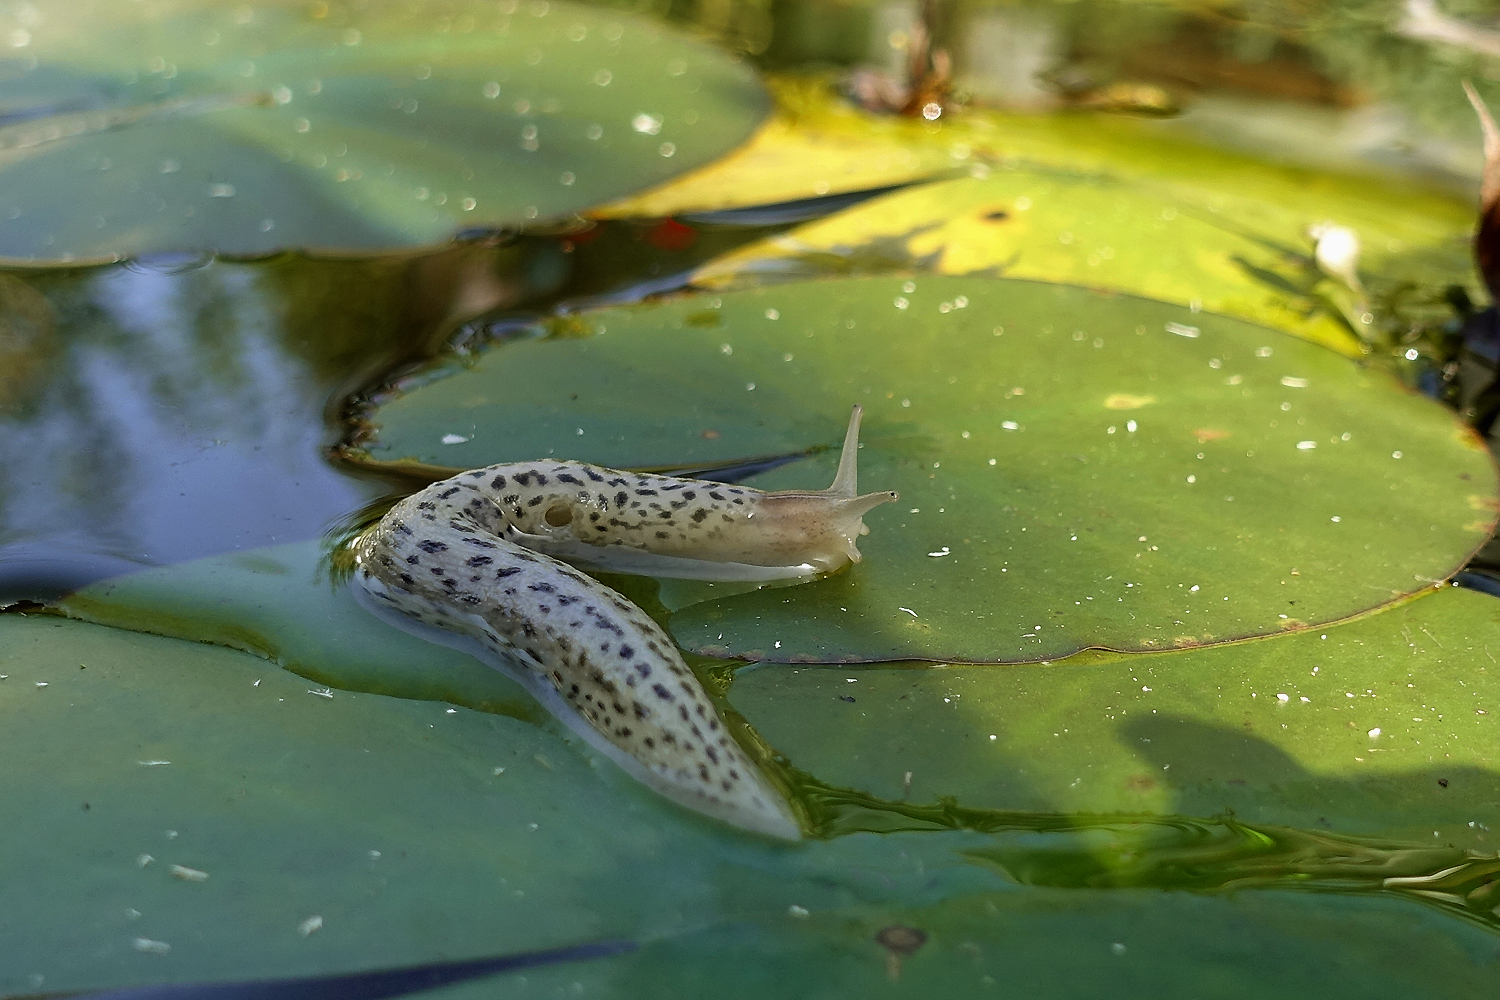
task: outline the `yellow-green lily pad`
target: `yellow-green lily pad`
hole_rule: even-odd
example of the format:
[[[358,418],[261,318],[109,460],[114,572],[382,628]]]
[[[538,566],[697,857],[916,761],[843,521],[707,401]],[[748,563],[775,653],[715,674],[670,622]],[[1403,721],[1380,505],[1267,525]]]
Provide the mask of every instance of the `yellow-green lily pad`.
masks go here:
[[[821,87],[802,80],[769,80],[777,110],[744,146],[721,159],[660,186],[589,211],[594,218],[648,218],[739,209],[909,183],[971,165],[975,150],[960,141],[947,142],[926,122],[917,123],[901,117],[870,115],[826,96]]]
[[[769,99],[749,68],[701,42],[628,13],[572,4],[434,0],[397,4],[116,3],[111,0],[39,0],[0,14],[0,31],[9,42],[0,107],[0,258],[26,262],[104,260],[163,251],[257,254],[288,247],[330,251],[378,251],[442,243],[457,233],[555,220],[711,161],[748,138],[768,109]]]
[[[500,344],[470,367],[397,396],[371,412],[373,457],[469,467],[555,455],[617,467],[673,465],[836,445],[851,402],[866,406],[861,485],[901,491],[900,502],[870,512],[862,565],[812,585],[735,596],[678,610],[670,626],[684,647],[711,654],[781,661],[904,660],[1026,661],[1053,659],[1092,645],[1123,650],[1165,649],[1291,631],[1348,617],[1423,589],[1459,568],[1494,526],[1496,472],[1481,443],[1446,410],[1404,389],[1390,376],[1264,327],[1162,303],[1067,286],[978,277],[884,277],[803,283],[593,312],[574,318],[572,335]],[[832,478],[832,452],[756,478],[763,488],[819,488]]]
[[[865,247],[884,246],[944,274],[1002,274],[1009,277],[1066,282],[1135,294],[1262,323],[1357,357],[1361,343],[1327,292],[1323,277],[1311,265],[1310,246],[1292,218],[1278,218],[1274,227],[1259,219],[1241,221],[1190,202],[1175,193],[1116,179],[1063,170],[1017,167],[900,192],[731,252],[701,267],[693,278],[700,287],[728,286],[750,278],[814,272],[836,256],[857,256]]]

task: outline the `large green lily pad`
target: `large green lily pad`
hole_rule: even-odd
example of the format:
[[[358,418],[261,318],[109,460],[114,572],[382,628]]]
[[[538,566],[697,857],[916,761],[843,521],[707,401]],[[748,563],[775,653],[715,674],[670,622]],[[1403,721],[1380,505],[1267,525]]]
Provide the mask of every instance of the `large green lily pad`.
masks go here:
[[[669,989],[749,997],[794,989],[879,996],[971,995],[1020,979],[1041,999],[1109,989],[1124,997],[1228,997],[1367,996],[1394,985],[1437,998],[1476,996],[1497,946],[1492,931],[1386,890],[1361,895],[1273,892],[1212,895],[1070,888],[1061,854],[1083,850],[1078,872],[1110,864],[1111,828],[921,833],[847,836],[790,847],[732,833],[657,800],[556,731],[502,716],[349,692],[309,693],[306,682],[237,652],[46,617],[0,616],[0,742],[9,764],[0,775],[0,794],[11,807],[0,839],[15,871],[0,891],[0,928],[8,945],[0,991],[61,991],[152,982],[272,977],[346,971],[615,938],[640,942],[640,951],[596,962],[544,969],[496,980],[517,996],[636,997]],[[895,923],[929,935],[923,948],[895,963],[874,937]],[[1392,852],[1385,871],[1409,871],[1408,855],[1463,861],[1459,852]],[[450,990],[453,996],[493,996],[495,981]]]
[[[948,797],[971,807],[1058,813],[1218,815],[1229,811],[1244,823],[1268,823],[1493,851],[1500,833],[1491,822],[1500,800],[1500,601],[1472,591],[1446,588],[1391,610],[1317,631],[1202,649],[1143,655],[1089,653],[1048,665],[918,668],[909,665],[853,668],[768,665],[738,672],[730,701],[771,745],[823,781],[886,799],[925,803]]]
[[[1500,657],[1500,604],[1486,595],[1446,587],[1386,611],[1327,628],[1204,649],[1145,654],[1087,653],[1044,666],[856,666],[775,664],[734,671],[728,704],[753,726],[749,740],[762,741],[822,787],[848,788],[883,801],[926,804],[949,798],[971,809],[1043,814],[1218,815],[1230,809],[1243,822],[1416,840],[1486,851],[1494,844],[1485,815],[1500,807],[1500,679],[1491,656]],[[244,649],[331,689],[445,702],[537,723],[546,716],[515,684],[466,655],[410,637],[359,608],[347,591],[318,579],[316,543],[300,543],[151,570],[92,585],[62,602],[63,612],[88,621]]]
[[[116,3],[111,0],[41,0],[11,8],[0,17],[0,32],[9,42],[0,115],[0,257],[21,261],[95,260],[162,251],[270,252],[283,247],[369,251],[438,244],[460,231],[547,221],[664,180],[717,157],[746,139],[768,109],[768,98],[748,68],[704,44],[629,14],[570,4],[437,0],[383,5],[278,2],[236,6],[193,0]]]
[[[1161,303],[1055,285],[985,278],[897,277],[804,283],[590,313],[567,325],[570,335],[504,344],[469,368],[412,389],[372,412],[374,456],[466,467],[552,455],[623,467],[710,461],[836,445],[851,402],[866,406],[861,482],[865,489],[898,489],[902,500],[866,515],[865,562],[838,576],[802,587],[764,590],[685,608],[672,617],[671,630],[686,647],[716,655],[787,661],[904,659],[1023,661],[1052,659],[1092,645],[1131,651],[1170,648],[1294,630],[1347,617],[1420,590],[1456,570],[1494,525],[1495,470],[1478,440],[1439,405],[1405,391],[1393,378],[1263,327]],[[832,477],[833,453],[757,478],[764,489],[821,487]]]

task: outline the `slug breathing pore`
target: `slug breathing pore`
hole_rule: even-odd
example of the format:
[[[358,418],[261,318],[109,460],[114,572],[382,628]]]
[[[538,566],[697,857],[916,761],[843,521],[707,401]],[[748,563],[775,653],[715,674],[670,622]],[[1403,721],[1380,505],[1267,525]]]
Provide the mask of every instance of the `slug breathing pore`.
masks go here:
[[[827,490],[767,492],[705,481],[614,470],[583,463],[551,460],[495,465],[438,482],[399,503],[354,542],[352,589],[363,605],[400,628],[465,651],[520,681],[558,717],[636,778],[682,805],[743,828],[782,839],[799,839],[801,829],[784,797],[729,736],[672,640],[639,608],[577,568],[713,581],[805,580],[833,572],[862,559],[855,540],[868,532],[863,514],[898,497],[893,491],[858,495],[856,468],[861,407],[853,407],[836,476]]]

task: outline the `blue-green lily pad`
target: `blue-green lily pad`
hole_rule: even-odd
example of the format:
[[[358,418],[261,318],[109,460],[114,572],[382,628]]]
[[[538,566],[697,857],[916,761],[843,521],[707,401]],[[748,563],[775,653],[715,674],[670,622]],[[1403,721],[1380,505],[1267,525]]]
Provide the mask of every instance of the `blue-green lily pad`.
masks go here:
[[[0,61],[0,190],[0,257],[21,261],[83,261],[169,251],[257,254],[288,247],[330,251],[377,251],[442,243],[460,231],[546,222],[656,183],[714,159],[745,140],[769,108],[767,95],[748,68],[706,45],[630,14],[570,4],[427,0],[403,4],[274,3],[234,6],[205,2],[158,4],[40,0],[0,15],[10,54]]]
[[[1085,850],[1079,872],[1109,858],[1110,828],[1080,832],[1013,821],[1008,829],[848,836],[789,847],[730,832],[659,801],[550,728],[444,705],[319,689],[242,653],[41,616],[0,616],[0,747],[7,757],[0,793],[10,808],[0,841],[14,871],[0,890],[0,930],[7,944],[0,990],[15,993],[332,973],[611,939],[638,942],[640,950],[591,963],[549,968],[452,989],[451,996],[554,996],[561,992],[623,999],[712,988],[730,998],[800,990],[880,996],[983,995],[1005,980],[1026,982],[1040,1000],[1109,989],[1123,997],[1230,997],[1367,996],[1392,987],[1439,998],[1478,995],[1498,945],[1484,923],[1456,918],[1366,879],[1367,892],[1195,894],[1048,886],[1060,852]],[[1462,852],[1387,851],[1385,872],[1421,872]],[[1380,868],[1378,851],[1348,843],[1342,853]]]

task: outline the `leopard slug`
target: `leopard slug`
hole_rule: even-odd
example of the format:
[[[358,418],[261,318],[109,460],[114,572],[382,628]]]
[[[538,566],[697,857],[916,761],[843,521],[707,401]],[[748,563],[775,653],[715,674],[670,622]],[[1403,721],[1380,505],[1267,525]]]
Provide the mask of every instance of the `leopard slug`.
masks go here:
[[[858,407],[850,418],[836,478],[827,490],[770,492],[697,480],[614,470],[578,462],[549,460],[493,465],[438,482],[402,501],[354,542],[353,590],[364,606],[407,631],[465,651],[521,681],[548,709],[633,776],[679,804],[745,829],[784,839],[799,839],[799,826],[785,799],[732,739],[673,642],[639,607],[574,567],[719,582],[811,579],[861,560],[855,539],[868,532],[862,516],[897,493],[857,493]]]

